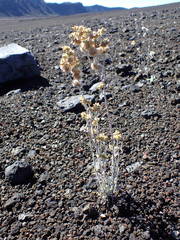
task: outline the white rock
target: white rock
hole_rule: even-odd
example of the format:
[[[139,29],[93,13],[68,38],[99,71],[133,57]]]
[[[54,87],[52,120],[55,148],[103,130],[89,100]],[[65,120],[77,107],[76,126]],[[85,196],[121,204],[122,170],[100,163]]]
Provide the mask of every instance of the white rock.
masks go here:
[[[25,79],[29,79],[35,76],[39,76],[40,72],[35,60],[33,56],[28,49],[22,47],[14,43],[12,43],[8,45],[0,48],[0,83],[3,83],[16,80],[24,78]]]

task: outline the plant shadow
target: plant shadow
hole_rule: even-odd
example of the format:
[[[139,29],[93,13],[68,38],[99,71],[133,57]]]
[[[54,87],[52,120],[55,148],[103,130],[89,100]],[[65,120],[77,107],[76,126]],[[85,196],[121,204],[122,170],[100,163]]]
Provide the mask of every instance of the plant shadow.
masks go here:
[[[116,198],[109,196],[108,203],[107,207],[108,207],[110,211],[115,212],[117,217],[124,218],[128,218],[131,223],[133,228],[137,228],[137,227],[143,230],[143,231],[147,231],[148,230],[152,240],[157,240],[155,239],[162,240],[174,240],[174,236],[171,234],[173,233],[168,230],[167,232],[168,226],[174,226],[178,223],[178,219],[176,216],[167,214],[162,214],[161,211],[163,207],[166,203],[162,203],[162,205],[160,209],[156,208],[156,202],[153,201],[149,199],[146,199],[142,202],[135,200],[132,196],[127,193],[122,193],[121,195]]]

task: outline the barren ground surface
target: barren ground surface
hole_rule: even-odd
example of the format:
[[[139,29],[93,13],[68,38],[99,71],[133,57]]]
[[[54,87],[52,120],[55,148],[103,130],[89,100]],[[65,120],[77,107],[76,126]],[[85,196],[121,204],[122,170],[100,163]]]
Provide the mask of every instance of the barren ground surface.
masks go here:
[[[179,240],[178,209],[178,157],[179,115],[180,99],[178,94],[180,87],[180,3],[168,6],[127,11],[112,12],[94,15],[80,15],[69,17],[65,17],[33,19],[0,19],[0,46],[13,42],[29,49],[37,59],[41,68],[42,79],[23,80],[10,85],[0,86],[0,216],[0,239],[5,240],[39,240],[44,239],[79,240],[86,239],[97,240],[101,239],[124,240]],[[111,40],[111,47],[109,52],[104,59],[106,81],[112,86],[107,90],[112,94],[109,99],[111,116],[114,126],[121,130],[123,138],[123,151],[120,164],[119,189],[118,196],[112,204],[104,205],[98,200],[97,187],[92,176],[92,162],[86,137],[79,131],[83,123],[78,112],[62,112],[56,104],[59,99],[79,94],[77,90],[71,87],[71,76],[65,77],[58,66],[62,50],[61,46],[69,43],[68,35],[73,24],[82,24],[96,29],[102,27],[107,28],[107,35]],[[12,185],[5,179],[5,168],[18,160],[27,160],[34,170],[34,178],[28,184]],[[100,81],[99,76],[92,73],[85,61],[83,71],[84,87],[84,93],[89,94],[89,89],[94,83]],[[133,167],[135,162],[137,166],[135,170],[128,171],[127,165]],[[16,89],[22,89],[14,92],[9,92]]]

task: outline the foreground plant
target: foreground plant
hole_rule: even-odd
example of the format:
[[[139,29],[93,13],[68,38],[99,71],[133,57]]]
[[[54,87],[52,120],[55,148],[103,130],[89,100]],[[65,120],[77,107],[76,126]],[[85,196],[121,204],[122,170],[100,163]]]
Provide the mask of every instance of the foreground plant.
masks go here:
[[[85,109],[81,114],[82,119],[86,121],[85,131],[88,134],[94,169],[95,174],[101,196],[106,197],[115,195],[117,191],[117,186],[119,174],[119,170],[120,152],[122,148],[121,135],[118,130],[113,131],[112,124],[112,120],[110,116],[108,108],[108,104],[105,92],[105,87],[107,86],[103,78],[103,66],[99,62],[98,56],[102,55],[108,51],[109,47],[109,41],[107,38],[103,39],[102,36],[105,32],[105,28],[98,29],[97,31],[93,31],[89,28],[82,26],[75,26],[71,29],[74,31],[70,34],[71,44],[79,46],[80,51],[86,54],[90,62],[90,66],[92,70],[100,73],[102,79],[97,88],[104,97],[104,101],[105,107],[104,107],[98,103],[93,104],[82,96],[80,100]],[[63,72],[67,73],[71,73],[73,78],[72,85],[78,87],[81,91],[81,78],[80,61],[76,53],[73,49],[68,46],[63,46],[63,53],[62,57],[60,61],[60,67]],[[105,108],[105,115],[107,119],[108,125],[104,128],[101,120],[104,113]]]

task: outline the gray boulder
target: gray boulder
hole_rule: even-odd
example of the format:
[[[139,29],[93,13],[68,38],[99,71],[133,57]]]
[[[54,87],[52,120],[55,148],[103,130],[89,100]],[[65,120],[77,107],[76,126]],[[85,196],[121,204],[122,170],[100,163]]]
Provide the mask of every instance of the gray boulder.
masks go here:
[[[33,175],[33,171],[31,165],[28,163],[24,161],[16,161],[15,163],[9,166],[5,169],[5,176],[6,180],[8,180],[12,185],[23,184],[29,182],[31,180],[32,180]]]
[[[66,112],[76,112],[76,113],[80,112],[84,110],[84,108],[80,102],[80,99],[81,95],[79,95],[75,96],[67,97],[63,99],[58,102],[57,103],[57,104],[61,110],[61,111]],[[83,95],[84,98],[88,100],[93,101],[95,98],[95,96],[93,95]]]
[[[35,76],[39,76],[40,75],[40,71],[34,58],[32,54],[27,49],[20,46],[14,43],[13,43],[6,46],[0,48],[0,83],[4,83],[15,80],[24,78],[27,79],[31,78]]]

